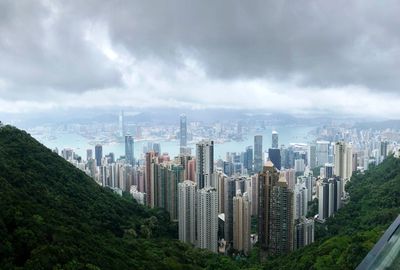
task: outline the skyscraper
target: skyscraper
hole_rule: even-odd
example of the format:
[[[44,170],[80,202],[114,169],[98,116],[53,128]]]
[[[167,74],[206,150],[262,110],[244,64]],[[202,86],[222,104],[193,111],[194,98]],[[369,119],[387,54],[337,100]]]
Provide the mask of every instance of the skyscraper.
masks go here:
[[[323,221],[337,211],[341,206],[341,192],[342,188],[341,187],[342,183],[339,177],[329,179],[325,179],[319,184],[318,191],[318,199],[319,203],[318,220]]]
[[[274,165],[274,167],[276,167],[279,171],[281,168],[281,158],[280,149],[278,148],[269,148],[268,153],[269,158]]]
[[[298,220],[307,215],[308,207],[308,192],[305,184],[304,182],[302,183],[298,183],[295,185],[294,192],[294,208],[295,214],[293,219]]]
[[[308,148],[308,153],[307,158],[308,156],[308,162],[307,162],[310,169],[312,169],[316,167],[316,145],[314,144],[310,144]]]
[[[211,178],[214,171],[214,141],[209,141],[203,140],[196,144],[196,180],[199,190],[207,186],[210,186],[211,182]]]
[[[344,196],[345,192],[344,188],[346,183],[350,178],[352,174],[353,168],[352,164],[353,160],[352,155],[352,147],[344,142],[336,142],[334,148],[334,174],[342,179],[342,193]]]
[[[258,175],[254,175],[252,176],[251,177],[251,193],[252,213],[251,211],[252,216],[257,217],[258,215],[258,201],[259,191],[258,193],[259,186],[258,184],[259,180]]]
[[[207,187],[202,189],[198,190],[197,195],[197,246],[200,248],[207,249],[213,252],[217,253],[218,242],[218,203],[217,192],[215,188],[211,187]]]
[[[265,258],[266,256],[284,254],[290,252],[293,247],[293,229],[294,225],[293,216],[293,192],[289,189],[284,175],[280,175],[279,173],[270,161],[268,161],[259,177],[259,231],[260,257]]]
[[[236,192],[236,179],[233,177],[228,177],[230,178],[226,178],[224,189],[224,204],[225,222],[225,226],[224,230],[225,236],[224,238],[228,245],[232,242],[233,238],[233,197],[235,196]]]
[[[194,159],[192,159],[188,161],[187,166],[187,179],[195,182],[196,180],[196,160]]]
[[[95,152],[96,166],[101,166],[102,164],[103,153],[102,152],[102,145],[98,144],[95,147]]]
[[[262,135],[256,135],[254,138],[254,172],[256,173],[261,172],[263,164],[263,161],[262,138],[263,140]]]
[[[314,220],[312,219],[307,219],[303,217],[299,221],[295,226],[294,248],[295,250],[301,248],[314,242]]]
[[[381,141],[380,144],[380,155],[382,159],[385,159],[387,156],[388,148],[387,150],[388,146],[388,142],[386,141]]]
[[[335,143],[334,152],[334,173],[335,175],[344,179],[346,172],[346,167],[345,169],[346,161],[346,144],[343,142],[337,142]]]
[[[274,130],[273,132],[272,130],[272,148],[275,149],[279,148],[279,139],[278,139],[279,137],[278,132]]]
[[[296,172],[304,172],[305,168],[305,164],[304,159],[295,159],[295,166],[294,168]]]
[[[154,207],[154,191],[153,193],[154,187],[154,179],[156,176],[154,175],[155,173],[153,164],[157,162],[157,155],[155,152],[151,151],[152,152],[147,152],[145,158],[145,185],[144,190],[146,194],[146,202],[149,207]]]
[[[87,149],[86,153],[87,155],[86,161],[87,160],[88,161],[93,158],[93,153],[92,149]]]
[[[243,160],[244,166],[247,170],[247,172],[250,176],[252,174],[253,170],[253,148],[252,146],[248,146],[247,148],[246,146],[246,151],[244,157],[244,162]]]
[[[133,165],[134,163],[134,140],[132,136],[128,134],[129,135],[125,135],[125,155],[126,163]]]
[[[153,143],[152,147],[154,152],[161,154],[161,147],[160,143]]]
[[[250,244],[251,218],[251,204],[249,200],[247,192],[242,195],[239,191],[233,199],[233,246],[235,250],[242,251],[246,254],[248,254],[250,250],[251,245]]]
[[[319,199],[318,208],[319,208],[318,215],[318,219],[322,221],[326,221],[325,220],[329,215],[329,187],[328,183],[324,182],[322,182],[318,187],[318,201]]]
[[[195,233],[196,223],[195,209],[196,199],[196,183],[190,180],[186,180],[183,182],[178,184],[178,197],[179,211],[178,215],[179,233],[179,240],[183,242],[190,243],[195,245],[196,237]]]
[[[187,143],[187,119],[185,114],[181,114],[180,117],[180,152],[181,154],[185,154],[186,153]]]
[[[324,166],[324,177],[328,179],[333,177],[334,173],[333,170],[334,172],[334,165],[330,163],[326,163]]]
[[[329,157],[328,159],[329,151],[329,144],[331,144],[327,141],[317,141],[316,144],[316,160],[317,166],[323,166],[324,164],[329,162]]]
[[[167,167],[165,183],[166,183],[165,196],[165,209],[169,212],[171,220],[178,220],[178,214],[179,210],[178,205],[178,184],[184,181],[184,170],[183,166],[179,164],[170,163],[165,167]]]
[[[312,190],[313,186],[312,181],[313,179],[312,174],[307,174],[309,175],[300,176],[294,189],[294,222],[295,224],[294,231],[293,248],[296,249],[303,247],[314,242],[314,223],[313,219],[307,219],[306,217],[308,210],[308,202],[312,200]]]

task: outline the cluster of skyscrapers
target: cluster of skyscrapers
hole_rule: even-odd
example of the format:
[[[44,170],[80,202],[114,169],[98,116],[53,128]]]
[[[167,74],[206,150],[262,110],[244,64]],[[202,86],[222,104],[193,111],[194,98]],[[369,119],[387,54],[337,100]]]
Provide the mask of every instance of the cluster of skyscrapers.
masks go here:
[[[119,119],[119,136],[125,139],[125,156],[116,159],[113,153],[104,155],[102,145],[96,145],[93,153],[92,149],[88,149],[86,161],[75,155],[71,149],[63,149],[61,155],[91,176],[101,185],[111,188],[117,192],[130,192],[137,202],[152,207],[160,207],[168,210],[171,220],[178,222],[180,240],[198,247],[207,249],[214,252],[248,254],[255,242],[259,241],[261,257],[283,254],[302,247],[314,242],[314,230],[315,222],[323,222],[337,211],[347,197],[345,186],[354,171],[367,169],[360,165],[360,158],[352,143],[342,140],[336,142],[319,140],[307,144],[299,143],[279,146],[279,134],[274,130],[271,135],[271,146],[264,150],[262,134],[254,136],[254,145],[248,147],[241,153],[228,153],[225,160],[216,160],[214,156],[214,140],[202,140],[197,142],[193,157],[187,143],[188,133],[186,116],[181,114],[178,132],[179,155],[172,158],[166,153],[161,153],[159,144],[149,146],[143,159],[134,159],[134,138],[125,131],[123,111]],[[379,160],[383,160],[390,152],[389,144],[383,140],[379,145]],[[309,204],[318,200],[318,213],[310,213]]]

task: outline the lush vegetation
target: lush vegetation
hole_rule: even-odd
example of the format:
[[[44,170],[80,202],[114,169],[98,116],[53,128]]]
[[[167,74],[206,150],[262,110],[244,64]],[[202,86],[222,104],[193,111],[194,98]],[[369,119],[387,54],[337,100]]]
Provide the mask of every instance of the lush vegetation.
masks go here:
[[[257,247],[253,250],[249,258],[231,258],[212,254],[203,250],[195,249],[176,240],[177,234],[176,224],[171,223],[167,214],[161,209],[148,209],[139,205],[128,195],[121,197],[98,185],[83,173],[43,146],[24,132],[8,126],[0,128],[0,269],[203,269],[237,269],[241,268],[262,269],[353,269],[362,259],[389,225],[400,212],[400,160],[390,157],[382,164],[369,170],[365,175],[356,174],[347,188],[351,197],[350,201],[332,218],[317,228],[319,238],[316,243],[286,256],[271,258],[260,265],[257,256]]]
[[[172,269],[203,268],[217,257],[207,252],[194,249],[171,238],[177,238],[177,227],[169,221],[169,216],[161,209],[151,210],[141,206],[128,196],[120,197],[109,190],[99,186],[89,177],[40,144],[24,132],[8,126],[0,128],[0,269],[7,269]]]
[[[354,269],[362,260],[384,232],[400,213],[400,159],[390,157],[378,166],[370,168],[365,174],[356,173],[346,187],[350,195],[350,201],[323,225],[317,225],[316,230],[317,242],[303,249],[286,256],[275,258],[264,265],[267,269],[271,268],[288,269]]]

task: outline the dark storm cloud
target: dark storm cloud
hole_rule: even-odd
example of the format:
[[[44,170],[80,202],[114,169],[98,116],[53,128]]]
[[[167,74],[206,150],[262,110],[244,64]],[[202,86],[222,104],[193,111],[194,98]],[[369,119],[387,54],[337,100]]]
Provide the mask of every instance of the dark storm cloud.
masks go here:
[[[125,47],[136,60],[155,59],[169,65],[172,70],[180,68],[185,58],[194,58],[205,70],[207,77],[226,80],[239,79],[271,79],[277,81],[294,80],[300,87],[339,87],[353,85],[363,86],[371,90],[396,91],[400,85],[400,26],[400,2],[396,1],[224,1],[156,1],[152,0],[138,1],[0,1],[0,79],[12,88],[29,94],[31,89],[51,89],[67,91],[82,91],[117,86],[121,85],[121,74],[109,60],[83,38],[86,23],[101,23],[107,29],[112,47]],[[10,91],[0,89],[0,95],[11,95]]]
[[[71,92],[76,92],[119,85],[120,76],[117,71],[112,68],[105,56],[98,53],[84,40],[83,25],[84,21],[76,17],[73,12],[66,10],[53,8],[50,3],[35,1],[0,1],[0,79],[6,83],[8,89],[0,89],[1,98],[8,97],[17,99],[40,95],[45,90],[59,90]]]
[[[139,58],[158,57],[171,64],[179,64],[182,54],[193,57],[205,67],[208,76],[228,79],[235,78],[271,78],[279,80],[295,79],[300,85],[325,87],[332,86],[360,85],[377,90],[397,90],[400,85],[400,77],[397,72],[400,68],[400,2],[396,1],[216,1],[148,1],[107,1],[93,9],[97,1],[91,2],[83,1],[87,4],[78,8],[86,16],[94,15],[108,23],[112,41],[129,49],[132,54]]]

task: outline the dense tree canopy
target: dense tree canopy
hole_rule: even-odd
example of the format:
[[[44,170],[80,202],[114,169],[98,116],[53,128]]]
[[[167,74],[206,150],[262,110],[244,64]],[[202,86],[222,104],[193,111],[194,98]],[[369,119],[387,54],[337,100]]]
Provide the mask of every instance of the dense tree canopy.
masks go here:
[[[256,247],[248,259],[233,259],[193,248],[176,240],[177,234],[176,224],[171,223],[168,214],[160,209],[149,209],[137,204],[129,195],[119,196],[108,189],[99,186],[82,172],[46,148],[24,132],[9,126],[0,128],[0,269],[203,269],[237,269],[241,268],[260,269],[353,269],[363,258],[388,226],[400,212],[400,160],[390,157],[380,165],[372,168],[364,174],[356,173],[347,187],[351,199],[335,216],[317,228],[319,238],[316,243],[289,255],[272,258],[263,263],[258,263]]]

